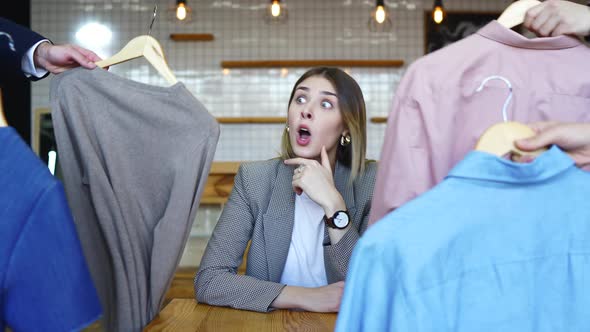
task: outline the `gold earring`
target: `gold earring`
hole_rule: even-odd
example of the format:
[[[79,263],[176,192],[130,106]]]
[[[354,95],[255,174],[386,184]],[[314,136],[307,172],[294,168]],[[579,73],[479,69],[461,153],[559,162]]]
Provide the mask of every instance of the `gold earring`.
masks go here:
[[[351,142],[351,136],[349,135],[342,135],[340,139],[340,145],[342,146],[346,146],[350,144]]]

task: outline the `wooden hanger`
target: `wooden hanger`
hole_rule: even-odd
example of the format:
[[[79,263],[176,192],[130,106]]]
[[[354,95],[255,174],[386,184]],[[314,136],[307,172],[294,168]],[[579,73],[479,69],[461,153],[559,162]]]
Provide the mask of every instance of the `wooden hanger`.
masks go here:
[[[509,29],[521,24],[524,22],[526,12],[531,8],[537,5],[541,4],[541,2],[536,0],[519,0],[514,2],[505,9],[502,13],[497,20],[499,23]]]
[[[500,157],[510,154],[515,154],[521,156],[536,156],[547,150],[544,148],[530,152],[526,152],[519,149],[514,143],[517,140],[531,137],[536,135],[535,131],[531,128],[519,122],[503,122],[491,126],[481,135],[476,145],[475,150],[490,153]]]
[[[4,127],[8,126],[8,124],[5,117],[3,110],[3,103],[1,89],[0,92],[0,127]]]
[[[508,85],[510,93],[505,102],[502,111],[504,122],[493,125],[483,132],[476,144],[475,150],[489,153],[497,156],[502,157],[508,154],[515,154],[521,156],[536,156],[547,150],[546,148],[539,149],[531,152],[525,152],[516,147],[514,143],[517,140],[531,137],[536,135],[535,131],[531,128],[521,123],[517,122],[508,121],[506,111],[509,103],[512,97],[512,87],[510,82],[505,78],[501,76],[490,76],[483,81],[476,91],[480,92],[488,81],[492,79],[499,79],[503,81]]]
[[[102,68],[131,60],[136,58],[143,57],[148,60],[155,69],[165,78],[168,83],[173,84],[177,83],[177,80],[166,62],[162,48],[158,41],[154,38],[148,35],[143,35],[134,38],[125,45],[118,53],[107,59],[96,62],[97,66]]]

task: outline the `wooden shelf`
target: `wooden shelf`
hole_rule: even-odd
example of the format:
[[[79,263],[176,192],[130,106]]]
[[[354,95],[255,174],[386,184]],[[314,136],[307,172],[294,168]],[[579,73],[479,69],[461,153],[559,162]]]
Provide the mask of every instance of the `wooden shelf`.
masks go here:
[[[387,117],[373,117],[371,118],[370,119],[371,123],[387,123]]]
[[[213,41],[214,39],[214,35],[212,34],[204,34],[184,33],[172,33],[169,38],[175,41]]]
[[[223,204],[226,202],[233,187],[234,179],[241,162],[214,162],[213,161],[203,193],[199,204]]]
[[[221,124],[285,124],[287,120],[286,117],[216,117],[217,121]],[[383,123],[387,123],[387,117],[372,117],[369,122],[378,124]]]
[[[286,124],[286,117],[216,117],[217,121],[221,124]]]
[[[404,60],[260,60],[258,61],[221,61],[221,67],[230,69],[235,68],[276,68],[299,67],[333,66],[334,67],[389,67],[396,68],[404,65]]]

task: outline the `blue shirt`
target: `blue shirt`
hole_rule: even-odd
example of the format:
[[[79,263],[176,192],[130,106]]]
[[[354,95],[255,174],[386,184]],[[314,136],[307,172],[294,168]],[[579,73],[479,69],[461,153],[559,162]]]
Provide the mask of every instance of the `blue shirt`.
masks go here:
[[[21,139],[12,127],[2,127],[0,131],[0,331],[4,331],[5,324],[15,331],[66,331],[79,330],[98,319],[101,313],[99,300],[88,270],[61,183],[52,176],[47,168]]]
[[[352,255],[335,331],[590,331],[590,174],[575,167],[573,161],[557,147],[553,147],[530,164],[518,164],[481,152],[470,152],[439,185],[389,214],[369,229],[358,242]]]

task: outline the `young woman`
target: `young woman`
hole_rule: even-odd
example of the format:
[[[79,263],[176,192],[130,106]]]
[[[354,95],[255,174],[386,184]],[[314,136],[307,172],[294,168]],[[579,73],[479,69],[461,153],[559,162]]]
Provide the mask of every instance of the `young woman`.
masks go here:
[[[306,72],[296,83],[289,99],[288,122],[283,135],[282,157],[270,160],[242,164],[236,176],[233,190],[210,239],[195,279],[195,294],[199,302],[242,309],[266,312],[273,308],[286,308],[322,312],[338,312],[349,259],[355,244],[367,225],[376,170],[376,163],[365,161],[366,141],[366,111],[361,89],[352,77],[337,68],[315,68]],[[246,275],[236,274],[249,241]]]

